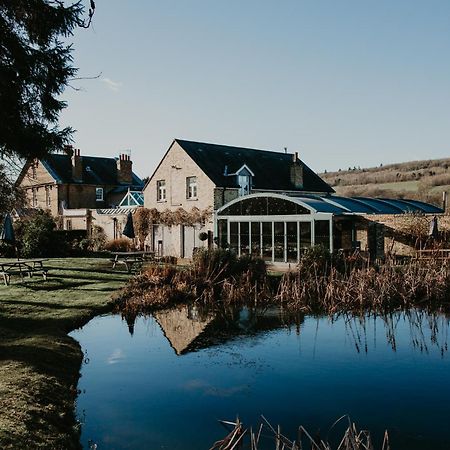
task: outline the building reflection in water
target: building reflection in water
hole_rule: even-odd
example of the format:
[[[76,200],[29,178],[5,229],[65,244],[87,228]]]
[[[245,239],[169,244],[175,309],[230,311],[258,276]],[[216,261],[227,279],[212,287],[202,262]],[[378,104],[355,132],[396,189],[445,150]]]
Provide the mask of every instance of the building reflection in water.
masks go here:
[[[176,354],[180,355],[222,344],[231,340],[248,336],[255,336],[283,328],[293,329],[299,335],[306,316],[299,313],[294,313],[275,307],[259,308],[253,307],[221,307],[211,308],[198,305],[180,305],[175,307],[154,312],[153,316]],[[411,310],[382,314],[370,314],[364,315],[344,314],[344,315],[308,317],[308,321],[317,320],[316,340],[320,330],[319,323],[324,320],[334,322],[344,320],[347,336],[357,352],[369,352],[369,348],[375,348],[381,335],[394,352],[399,348],[398,335],[405,335],[403,328],[407,327],[410,340],[409,344],[419,351],[428,353],[432,348],[438,349],[442,356],[448,351],[448,338],[449,320],[448,315],[418,310]],[[125,317],[131,336],[134,332],[135,315]]]

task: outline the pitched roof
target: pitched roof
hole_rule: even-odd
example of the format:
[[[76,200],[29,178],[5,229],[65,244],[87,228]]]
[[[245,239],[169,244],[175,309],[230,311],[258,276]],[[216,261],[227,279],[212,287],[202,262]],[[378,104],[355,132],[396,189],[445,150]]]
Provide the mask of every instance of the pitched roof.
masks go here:
[[[303,166],[303,188],[296,188],[291,179],[290,172],[294,155],[277,152],[197,142],[174,139],[215,184],[220,187],[238,187],[236,177],[224,175],[225,171],[229,174],[236,173],[244,164],[255,174],[252,179],[253,189],[258,189],[282,191],[302,191],[331,193],[335,191],[302,161],[300,161]]]
[[[82,184],[115,185],[119,185],[117,177],[117,167],[116,158],[97,157],[87,156],[80,156],[83,168],[82,175]],[[81,183],[74,180],[72,176],[72,166],[71,157],[65,154],[51,154],[43,159],[42,163],[58,184]],[[133,171],[133,177],[132,186],[138,190],[143,188],[143,182]]]

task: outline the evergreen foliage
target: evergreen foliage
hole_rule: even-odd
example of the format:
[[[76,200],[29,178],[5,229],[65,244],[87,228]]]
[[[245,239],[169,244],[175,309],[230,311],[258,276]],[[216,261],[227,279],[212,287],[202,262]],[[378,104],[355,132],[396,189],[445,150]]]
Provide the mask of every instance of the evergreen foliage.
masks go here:
[[[63,1],[41,0],[0,0],[0,157],[42,157],[47,153],[61,149],[69,140],[73,130],[69,127],[60,130],[57,121],[60,112],[67,104],[58,97],[78,70],[73,66],[72,46],[62,41],[72,35],[75,28],[89,26],[95,6],[91,0],[88,23],[83,20],[84,5],[79,1],[66,6]]]

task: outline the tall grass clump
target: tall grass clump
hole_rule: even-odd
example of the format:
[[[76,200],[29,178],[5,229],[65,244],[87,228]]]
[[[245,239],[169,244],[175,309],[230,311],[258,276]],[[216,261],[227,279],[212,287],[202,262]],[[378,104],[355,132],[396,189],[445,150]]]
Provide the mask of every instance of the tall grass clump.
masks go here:
[[[279,302],[292,308],[308,312],[323,312],[331,314],[348,311],[358,312],[385,311],[409,308],[415,306],[441,306],[449,304],[450,280],[450,263],[436,258],[426,261],[412,260],[406,265],[396,265],[389,261],[381,265],[370,265],[342,258],[337,261],[330,257],[311,262],[306,260],[301,261],[298,271],[285,274],[280,283],[276,297]]]
[[[237,303],[260,302],[270,298],[267,285],[266,267],[264,261],[258,258],[247,256],[238,257],[227,250],[219,249],[215,250],[200,250],[194,255],[192,264],[186,268],[179,268],[172,266],[151,266],[133,278],[129,282],[119,295],[119,309],[124,312],[143,312],[183,302],[197,301],[198,303],[211,304],[219,302],[226,303]]]

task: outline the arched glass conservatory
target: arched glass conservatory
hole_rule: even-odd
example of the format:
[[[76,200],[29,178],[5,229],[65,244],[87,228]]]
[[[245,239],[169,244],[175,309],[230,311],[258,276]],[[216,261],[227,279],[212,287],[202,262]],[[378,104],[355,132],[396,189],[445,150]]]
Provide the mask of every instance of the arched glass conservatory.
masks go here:
[[[248,195],[234,200],[225,205],[216,212],[215,217],[216,235],[221,246],[227,247],[239,255],[251,254],[262,257],[265,261],[292,263],[298,262],[303,250],[314,245],[321,245],[333,251],[333,231],[333,213],[342,213],[342,209],[332,204],[324,202],[317,198],[293,197],[277,194],[266,193]]]
[[[290,196],[272,193],[257,193],[236,198],[215,212],[215,235],[218,239],[218,244],[223,247],[228,247],[238,255],[250,254],[261,257],[267,261],[285,263],[294,263],[298,262],[304,250],[314,245],[321,245],[332,251],[336,249],[357,249],[357,225],[361,218],[372,215],[427,214],[442,214],[443,210],[433,205],[414,200],[358,197],[322,196],[310,194],[303,194],[299,196]],[[376,244],[370,243],[376,231],[373,227],[371,237],[367,236],[369,250]]]

